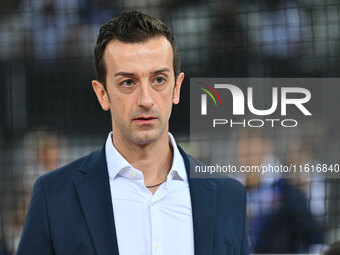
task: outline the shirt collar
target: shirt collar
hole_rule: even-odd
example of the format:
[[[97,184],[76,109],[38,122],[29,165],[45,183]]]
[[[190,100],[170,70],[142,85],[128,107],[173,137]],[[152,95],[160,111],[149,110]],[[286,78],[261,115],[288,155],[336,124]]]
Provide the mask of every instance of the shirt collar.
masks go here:
[[[169,179],[169,175],[173,172],[176,172],[181,179],[186,182],[187,182],[187,175],[185,167],[184,160],[178,149],[176,142],[174,138],[170,132],[168,134],[173,150],[173,157],[172,166],[168,176]]]
[[[123,171],[126,171],[129,167],[133,168],[129,162],[120,154],[114,146],[112,140],[112,130],[108,136],[106,141],[105,148],[106,160],[110,179],[113,180],[117,175]],[[172,166],[170,170],[168,175],[167,180],[172,179],[179,179],[187,182],[187,175],[183,158],[178,149],[174,138],[170,132],[168,134],[173,150],[173,157]]]
[[[106,142],[105,148],[106,160],[110,179],[114,179],[118,174],[119,172],[124,170],[130,167],[132,167],[128,162],[117,150],[114,146],[112,140],[112,131],[111,131],[108,136]]]

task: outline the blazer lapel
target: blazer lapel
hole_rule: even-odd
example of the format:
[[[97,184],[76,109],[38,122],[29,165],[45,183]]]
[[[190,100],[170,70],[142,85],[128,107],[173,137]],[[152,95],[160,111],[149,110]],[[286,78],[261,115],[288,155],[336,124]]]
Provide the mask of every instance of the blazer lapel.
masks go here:
[[[119,255],[118,246],[114,220],[109,180],[105,156],[105,146],[102,149],[93,153],[89,157],[79,169],[80,178],[74,181],[74,183],[80,202],[81,207],[97,254],[100,255]]]
[[[216,184],[206,179],[193,179],[189,178],[189,186],[191,198],[193,219],[194,237],[194,243],[195,255],[203,255],[212,254],[213,250],[214,230],[214,224],[216,204]],[[190,175],[190,167],[193,167],[198,164],[196,163],[189,158],[182,149],[178,146],[184,160],[185,165],[187,172],[188,178]]]

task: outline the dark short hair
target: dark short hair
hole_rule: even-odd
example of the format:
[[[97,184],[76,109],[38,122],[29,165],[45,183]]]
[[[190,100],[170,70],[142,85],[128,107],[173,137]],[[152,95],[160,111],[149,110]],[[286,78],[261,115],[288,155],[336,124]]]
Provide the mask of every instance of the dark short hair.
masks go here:
[[[175,37],[168,27],[160,20],[154,17],[152,17],[138,10],[126,10],[102,26],[98,35],[94,52],[95,62],[95,70],[98,81],[104,84],[106,90],[106,77],[107,71],[104,59],[104,53],[107,43],[114,39],[116,39],[122,42],[133,43],[145,42],[153,38],[160,36],[164,36],[171,44],[173,51],[173,65],[175,77],[176,79],[180,72],[180,59]]]

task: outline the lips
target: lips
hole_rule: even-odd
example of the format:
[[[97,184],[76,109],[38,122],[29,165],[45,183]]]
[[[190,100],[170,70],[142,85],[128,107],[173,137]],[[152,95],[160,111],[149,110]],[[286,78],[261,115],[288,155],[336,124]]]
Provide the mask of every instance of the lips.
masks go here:
[[[151,124],[157,120],[157,118],[153,116],[142,116],[132,119],[139,124]]]

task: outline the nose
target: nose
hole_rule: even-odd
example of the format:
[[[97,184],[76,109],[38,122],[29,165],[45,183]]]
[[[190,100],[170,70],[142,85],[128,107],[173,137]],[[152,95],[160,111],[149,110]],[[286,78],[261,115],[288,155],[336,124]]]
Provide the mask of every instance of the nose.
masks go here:
[[[150,109],[153,105],[154,103],[152,95],[152,90],[151,86],[149,86],[148,82],[143,82],[140,87],[138,102],[139,106],[146,109]]]

